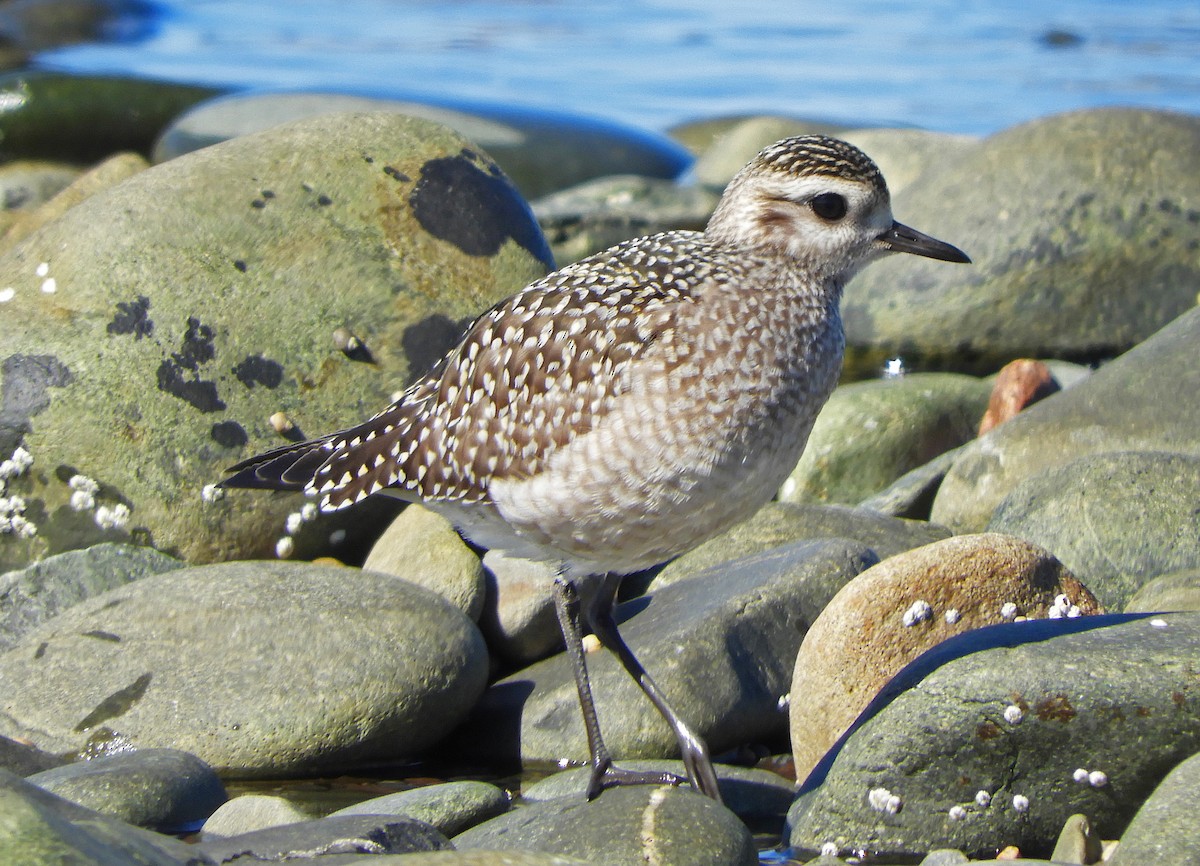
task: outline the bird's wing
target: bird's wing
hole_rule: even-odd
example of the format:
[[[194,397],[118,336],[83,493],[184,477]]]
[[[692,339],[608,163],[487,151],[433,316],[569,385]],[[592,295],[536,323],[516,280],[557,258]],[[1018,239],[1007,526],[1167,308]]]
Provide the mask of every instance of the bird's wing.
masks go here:
[[[434,369],[385,410],[362,424],[311,442],[280,448],[237,465],[225,485],[313,490],[325,509],[342,508],[384,488],[407,499],[484,502],[492,479],[532,476],[556,450],[590,429],[607,413],[623,386],[623,371],[671,328],[678,305],[692,301],[694,289],[707,275],[677,264],[694,258],[686,248],[702,242],[694,233],[675,233],[634,240],[553,273],[487,311],[472,324],[461,341]]]

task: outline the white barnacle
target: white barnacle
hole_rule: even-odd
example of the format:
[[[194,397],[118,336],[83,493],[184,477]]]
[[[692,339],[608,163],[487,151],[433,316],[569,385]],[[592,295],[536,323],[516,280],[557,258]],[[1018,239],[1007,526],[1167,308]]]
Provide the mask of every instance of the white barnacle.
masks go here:
[[[15,290],[11,287],[0,289],[0,303],[6,303],[11,301],[15,296]]]
[[[109,529],[124,530],[128,525],[131,513],[129,507],[123,503],[117,503],[110,507],[102,505],[96,509],[94,520],[97,526],[103,529]]]
[[[215,484],[211,483],[202,487],[200,494],[202,502],[206,504],[212,504],[224,498],[225,494],[225,490]]]
[[[976,804],[982,808],[986,808],[991,805],[992,795],[986,790],[981,788],[975,795],[974,799]]]
[[[47,277],[41,285],[41,292],[48,294],[54,294],[57,290],[57,283],[55,278],[51,277]]]
[[[99,491],[99,486],[97,482],[89,477],[81,474],[74,474],[68,481],[68,485],[72,490],[95,494]]]
[[[1006,707],[1003,712],[1003,716],[1006,722],[1012,725],[1017,725],[1023,720],[1024,712],[1020,706],[1014,704]]]
[[[903,806],[901,798],[883,787],[875,787],[868,792],[868,802],[873,810],[890,814],[897,814]]]
[[[278,539],[275,546],[275,553],[278,559],[287,559],[294,553],[295,545],[293,539],[289,536],[285,536]]]
[[[1019,813],[1027,813],[1030,807],[1030,801],[1027,796],[1020,794],[1015,794],[1012,799],[1012,806],[1014,810]]]
[[[306,502],[301,508],[300,513],[304,521],[310,521],[316,518],[319,512],[319,510],[316,504],[311,502]]]
[[[49,272],[49,263],[44,261],[37,265],[34,273],[39,277],[46,277]]]
[[[1018,614],[1019,608],[1014,602],[1005,602],[1000,609],[1000,615],[1002,619],[1010,621],[1015,619]]]
[[[918,600],[913,602],[903,615],[902,622],[905,627],[910,627],[915,625],[920,622],[928,620],[932,617],[932,608],[930,604],[923,600]]]
[[[963,806],[955,804],[948,811],[949,820],[960,821],[966,818],[967,812]]]
[[[1089,783],[1089,771],[1084,768],[1078,768],[1074,770],[1072,777],[1075,782],[1079,784],[1085,784]]]
[[[902,358],[896,357],[886,361],[884,366],[883,373],[884,378],[898,378],[905,375],[905,366]]]
[[[961,615],[957,608],[950,608],[945,611],[944,615],[944,619],[947,624],[953,625],[959,622]]]
[[[1108,783],[1108,778],[1106,772],[1099,770],[1090,771],[1087,778],[1088,784],[1095,788],[1105,787]]]
[[[820,853],[822,857],[837,857],[840,849],[837,844],[831,841],[827,841],[821,845]]]
[[[69,503],[72,510],[78,512],[89,511],[96,507],[95,497],[91,492],[84,490],[74,490],[70,498]]]
[[[285,532],[289,535],[293,535],[300,530],[304,521],[303,515],[299,512],[293,512],[286,517],[285,524]]]

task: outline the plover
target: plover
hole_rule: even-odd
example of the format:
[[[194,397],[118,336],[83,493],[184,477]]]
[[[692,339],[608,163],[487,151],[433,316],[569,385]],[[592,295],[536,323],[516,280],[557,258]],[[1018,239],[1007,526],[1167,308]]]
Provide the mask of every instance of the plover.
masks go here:
[[[576,581],[585,576],[604,576],[586,615],[593,632],[618,658],[673,728],[690,781],[699,791],[720,799],[705,741],[675,711],[620,636],[612,611],[621,576],[664,562],[735,525],[768,501],[791,471],[839,374],[844,344],[839,308],[844,284],[864,265],[891,252],[906,252],[950,262],[969,262],[964,252],[894,221],[885,180],[873,161],[849,143],[823,136],[798,136],[764,148],[729,184],[704,232],[676,231],[630,240],[543,277],[482,314],[444,358],[381,413],[348,429],[267,452],[236,464],[222,486],[305,491],[325,510],[345,508],[374,493],[391,495],[441,512],[478,546],[556,564],[555,604],[576,677],[591,756],[590,798],[614,783],[682,781],[668,773],[635,773],[615,766],[601,736],[584,664]]]

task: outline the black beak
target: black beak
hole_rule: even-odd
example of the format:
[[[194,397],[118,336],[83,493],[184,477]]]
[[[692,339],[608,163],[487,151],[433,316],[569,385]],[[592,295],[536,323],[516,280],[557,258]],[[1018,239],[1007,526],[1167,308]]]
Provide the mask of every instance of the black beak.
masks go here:
[[[958,248],[897,222],[893,222],[892,226],[877,238],[890,250],[909,253],[949,262],[960,263],[970,263],[971,259]]]

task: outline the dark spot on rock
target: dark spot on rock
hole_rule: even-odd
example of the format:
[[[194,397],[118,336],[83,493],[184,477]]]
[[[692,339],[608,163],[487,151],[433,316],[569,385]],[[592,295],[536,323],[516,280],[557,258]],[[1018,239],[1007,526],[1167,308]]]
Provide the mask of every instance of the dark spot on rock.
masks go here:
[[[1152,713],[1152,711],[1150,708],[1142,706],[1138,706],[1135,711],[1135,715],[1141,718],[1149,717]]]
[[[399,182],[408,182],[412,180],[408,175],[389,165],[383,168],[383,172],[394,179]]]
[[[122,335],[133,334],[136,339],[151,336],[155,325],[148,315],[150,303],[146,296],[140,296],[133,301],[117,303],[117,313],[107,326],[107,333],[114,335]]]
[[[119,636],[112,633],[101,630],[92,630],[83,633],[83,636],[111,642],[119,643],[122,639]]]
[[[269,200],[275,198],[275,194],[272,190],[266,189],[268,190],[262,190],[261,193],[262,197]]]
[[[35,650],[34,657],[35,660],[40,659],[44,656],[46,651],[48,647],[48,642],[42,641]]]
[[[251,207],[257,209],[264,209],[266,206],[266,202],[262,199],[254,199],[251,203]]]
[[[143,697],[153,677],[150,673],[145,673],[136,679],[133,683],[113,693],[99,703],[94,710],[75,726],[74,731],[78,733],[95,727],[105,721],[124,714],[139,700]]]
[[[457,322],[442,314],[434,314],[406,328],[403,333],[401,343],[412,372],[419,374],[431,369],[460,339],[472,321],[470,318]]]
[[[370,164],[374,164],[374,158],[370,155],[363,153],[362,157],[366,163]]]
[[[215,355],[215,350],[213,344],[214,333],[211,327],[202,324],[197,318],[189,317],[184,337],[182,341],[180,352],[172,354],[172,358],[178,366],[194,371],[201,365],[212,360]]]
[[[1000,728],[993,722],[989,720],[982,723],[977,727],[976,736],[980,739],[985,741],[993,739],[1001,735]]]
[[[463,147],[460,152],[464,157],[474,162],[479,162],[479,157],[477,153],[471,149]]]
[[[1075,717],[1076,712],[1065,695],[1058,695],[1051,697],[1045,698],[1037,703],[1035,710],[1037,717],[1044,721],[1057,721],[1066,723]]]
[[[211,438],[219,444],[226,448],[234,448],[244,446],[248,441],[248,435],[244,428],[238,423],[230,420],[213,424],[210,433]]]
[[[279,363],[259,355],[252,355],[247,357],[233,367],[232,372],[242,384],[249,388],[261,385],[269,389],[273,389],[279,386],[283,379],[283,368]]]
[[[247,264],[244,260],[238,259],[233,262],[233,266],[239,271],[243,273],[247,272]]]
[[[1176,707],[1181,709],[1186,706],[1186,697],[1181,691],[1172,691],[1172,701]]]
[[[332,199],[328,195],[322,194],[317,197],[317,204],[320,206],[328,206],[332,204]]]
[[[6,456],[14,451],[30,428],[30,418],[49,407],[51,400],[48,389],[52,387],[64,387],[75,379],[69,368],[52,355],[17,355],[7,356],[0,366],[0,453]]]
[[[185,378],[183,370],[169,359],[161,363],[157,372],[157,383],[159,389],[183,400],[205,413],[224,410],[227,406],[219,397],[215,382],[199,379],[197,375],[190,379]]]
[[[543,236],[526,203],[507,179],[482,171],[470,160],[460,155],[429,160],[423,167],[421,178],[410,193],[409,202],[415,216],[423,228],[433,236],[451,243],[470,256],[492,256],[510,237],[549,268],[553,268],[553,258]]]

